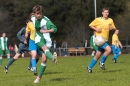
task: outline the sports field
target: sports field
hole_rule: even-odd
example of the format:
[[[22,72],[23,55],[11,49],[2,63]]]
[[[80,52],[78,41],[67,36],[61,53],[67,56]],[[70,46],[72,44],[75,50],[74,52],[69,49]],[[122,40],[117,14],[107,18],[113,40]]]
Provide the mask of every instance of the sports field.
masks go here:
[[[101,70],[98,63],[100,62],[98,60],[98,62],[93,69],[93,73],[90,74],[86,69],[87,65],[89,65],[90,61],[91,61],[91,57],[89,56],[65,57],[58,57],[59,63],[60,64],[56,65],[48,59],[47,66],[45,73],[42,78],[40,82],[41,83],[34,84],[33,81],[35,80],[36,76],[34,76],[32,72],[27,70],[28,65],[29,61],[29,58],[21,58],[12,64],[9,69],[8,74],[5,74],[3,70],[3,66],[0,66],[0,86],[130,86],[130,55],[128,54],[123,54],[125,55],[121,55],[118,59],[118,61],[117,63],[113,63],[112,59],[112,55],[109,56],[105,64],[106,68],[106,70]],[[3,65],[5,65],[7,61],[7,59],[3,59]],[[37,66],[39,70],[41,60],[40,60],[37,65]]]

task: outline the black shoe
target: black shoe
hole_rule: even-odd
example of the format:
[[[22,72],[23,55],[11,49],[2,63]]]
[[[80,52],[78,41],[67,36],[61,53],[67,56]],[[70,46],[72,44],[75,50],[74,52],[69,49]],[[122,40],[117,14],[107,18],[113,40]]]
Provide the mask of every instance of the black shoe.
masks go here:
[[[92,74],[92,68],[91,70],[88,66],[87,69],[90,74],[91,72]]]
[[[100,62],[99,64],[102,70],[105,70],[105,64]]]
[[[8,73],[8,69],[5,65],[4,67],[4,72],[7,73]]]
[[[34,75],[37,75],[37,72],[34,72]]]
[[[117,60],[116,59],[112,59],[114,63],[117,63]]]

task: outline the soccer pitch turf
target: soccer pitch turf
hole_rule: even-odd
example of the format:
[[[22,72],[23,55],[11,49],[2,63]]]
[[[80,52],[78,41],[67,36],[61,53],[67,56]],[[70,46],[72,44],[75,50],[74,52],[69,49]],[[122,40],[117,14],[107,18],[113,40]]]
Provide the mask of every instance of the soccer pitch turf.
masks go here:
[[[118,59],[117,63],[113,63],[112,58],[113,55],[110,55],[106,61],[105,65],[106,69],[107,70],[102,70],[99,66],[99,60],[97,63],[94,67],[93,69],[93,73],[88,73],[88,70],[87,72],[86,68],[89,64],[91,60],[91,56],[87,56],[65,57],[58,57],[59,63],[60,64],[56,65],[48,59],[47,66],[47,67],[43,76],[40,82],[41,83],[34,84],[33,82],[36,78],[31,71],[28,71],[27,69],[29,62],[29,58],[21,58],[19,59],[11,65],[9,69],[7,74],[4,73],[3,66],[0,66],[0,86],[130,86],[130,59],[130,55],[128,54],[122,54]],[[4,66],[7,62],[7,59],[3,59],[3,64]],[[41,62],[41,58],[37,65],[39,71],[40,64]]]

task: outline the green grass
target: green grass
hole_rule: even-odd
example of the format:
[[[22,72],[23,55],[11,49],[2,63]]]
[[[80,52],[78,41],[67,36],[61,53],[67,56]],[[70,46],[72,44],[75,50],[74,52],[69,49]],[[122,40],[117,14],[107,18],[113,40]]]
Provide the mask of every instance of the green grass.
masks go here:
[[[48,59],[46,71],[41,80],[40,83],[36,84],[33,83],[34,79],[35,81],[36,76],[34,76],[32,72],[27,70],[28,65],[29,61],[29,58],[21,58],[12,64],[9,69],[8,74],[5,74],[3,70],[3,66],[0,66],[0,86],[130,86],[130,55],[126,54],[128,55],[121,55],[118,60],[118,63],[113,63],[112,59],[112,55],[109,56],[105,64],[106,68],[106,70],[101,70],[101,68],[99,66],[99,60],[93,69],[93,73],[90,74],[86,69],[86,68],[89,64],[91,60],[91,58],[90,56],[86,56],[68,57],[58,57],[59,63],[60,64],[56,65],[52,62],[49,60]],[[3,59],[3,65],[6,65],[7,61],[7,59]],[[37,65],[37,66],[39,70],[41,60],[40,60]]]

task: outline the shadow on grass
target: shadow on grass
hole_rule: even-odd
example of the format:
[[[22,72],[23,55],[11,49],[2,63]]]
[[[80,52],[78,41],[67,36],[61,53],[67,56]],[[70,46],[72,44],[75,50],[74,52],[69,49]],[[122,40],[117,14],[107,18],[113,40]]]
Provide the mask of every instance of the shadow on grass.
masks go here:
[[[106,70],[102,73],[105,73],[116,72],[122,71],[122,69],[118,69],[116,70]]]
[[[61,81],[66,80],[70,80],[70,78],[54,78],[56,79],[51,79],[51,81]]]
[[[44,75],[51,74],[59,74],[64,72],[46,72],[48,73],[44,73]]]

